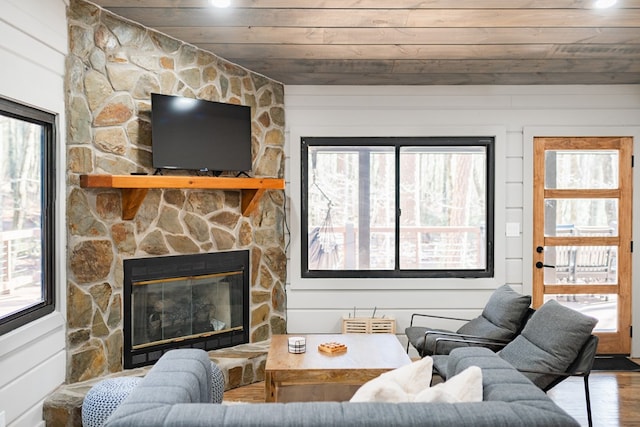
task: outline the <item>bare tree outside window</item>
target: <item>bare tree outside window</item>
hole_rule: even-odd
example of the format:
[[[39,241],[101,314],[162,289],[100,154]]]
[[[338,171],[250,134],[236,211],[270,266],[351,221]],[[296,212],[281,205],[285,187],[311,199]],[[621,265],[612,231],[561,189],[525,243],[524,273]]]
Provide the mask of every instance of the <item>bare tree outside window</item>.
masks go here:
[[[53,297],[52,278],[44,277],[46,270],[51,271],[53,262],[46,262],[44,255],[52,256],[51,241],[44,242],[44,237],[52,235],[53,209],[48,201],[53,200],[52,177],[44,176],[51,166],[47,164],[51,159],[54,140],[54,116],[7,100],[0,100],[0,204],[2,208],[0,220],[0,334],[50,311],[53,307]]]

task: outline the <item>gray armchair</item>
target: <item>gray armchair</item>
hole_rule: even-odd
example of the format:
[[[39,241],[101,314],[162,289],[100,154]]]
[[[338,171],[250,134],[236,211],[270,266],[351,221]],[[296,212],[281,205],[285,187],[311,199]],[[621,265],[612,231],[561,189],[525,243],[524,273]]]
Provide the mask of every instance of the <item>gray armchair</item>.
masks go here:
[[[519,371],[526,375],[545,377],[552,377],[553,379],[550,383],[543,387],[541,387],[544,392],[548,391],[567,378],[573,376],[583,377],[587,413],[588,417],[588,426],[593,426],[590,400],[589,377],[594,363],[599,340],[597,336],[591,335],[567,370],[563,372],[553,371],[534,370],[530,369],[518,368]]]
[[[534,313],[521,332],[514,340],[506,345],[498,352],[499,356],[520,371],[545,392],[570,376],[579,376],[584,378],[585,397],[589,426],[593,425],[592,420],[588,379],[594,362],[599,338],[591,333],[598,320],[584,315],[553,300],[549,300]],[[448,356],[433,356],[434,372],[446,379],[455,367],[448,364]]]
[[[523,325],[531,314],[531,296],[518,294],[509,285],[504,285],[494,291],[484,308],[481,315],[472,320],[416,313],[412,315],[410,325],[405,331],[408,339],[407,352],[410,344],[416,349],[421,357],[438,354],[447,354],[454,348],[471,345],[488,347],[493,350],[497,351],[511,341],[522,329]],[[446,319],[467,322],[455,331],[431,328],[417,325],[418,320],[424,318],[431,318]]]

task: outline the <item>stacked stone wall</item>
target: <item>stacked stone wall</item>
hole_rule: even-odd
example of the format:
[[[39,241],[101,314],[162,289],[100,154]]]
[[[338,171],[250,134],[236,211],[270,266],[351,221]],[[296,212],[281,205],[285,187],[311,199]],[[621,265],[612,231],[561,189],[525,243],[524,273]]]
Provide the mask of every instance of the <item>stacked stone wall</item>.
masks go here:
[[[70,53],[67,59],[66,93],[67,111],[66,183],[67,225],[67,381],[72,383],[122,371],[123,260],[127,258],[249,249],[251,253],[251,342],[260,342],[285,331],[285,306],[284,195],[283,191],[267,191],[255,211],[245,218],[240,211],[240,192],[216,190],[149,190],[134,220],[122,220],[121,190],[80,188],[80,174],[128,174],[139,171],[153,174],[151,150],[151,92],[252,106],[252,151],[254,176],[283,178],[284,174],[284,85],[231,63],[213,54],[121,18],[83,0],[71,0],[68,13]]]

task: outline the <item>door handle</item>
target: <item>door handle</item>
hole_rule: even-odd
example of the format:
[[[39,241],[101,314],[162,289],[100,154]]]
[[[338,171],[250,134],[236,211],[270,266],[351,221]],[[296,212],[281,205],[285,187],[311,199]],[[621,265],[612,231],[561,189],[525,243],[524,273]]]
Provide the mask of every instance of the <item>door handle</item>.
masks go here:
[[[556,266],[552,265],[543,264],[543,262],[539,261],[537,263],[536,261],[535,267],[539,269],[544,267],[545,268],[556,268]]]

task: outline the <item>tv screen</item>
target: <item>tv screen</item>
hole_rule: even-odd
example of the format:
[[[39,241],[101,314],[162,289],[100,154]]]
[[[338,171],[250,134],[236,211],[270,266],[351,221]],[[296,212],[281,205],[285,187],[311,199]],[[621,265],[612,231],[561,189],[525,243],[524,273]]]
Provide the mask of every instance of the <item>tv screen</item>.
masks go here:
[[[153,167],[157,169],[178,169],[219,172],[224,171],[236,171],[241,172],[251,170],[251,107],[195,99],[184,97],[152,93],[152,147]]]

